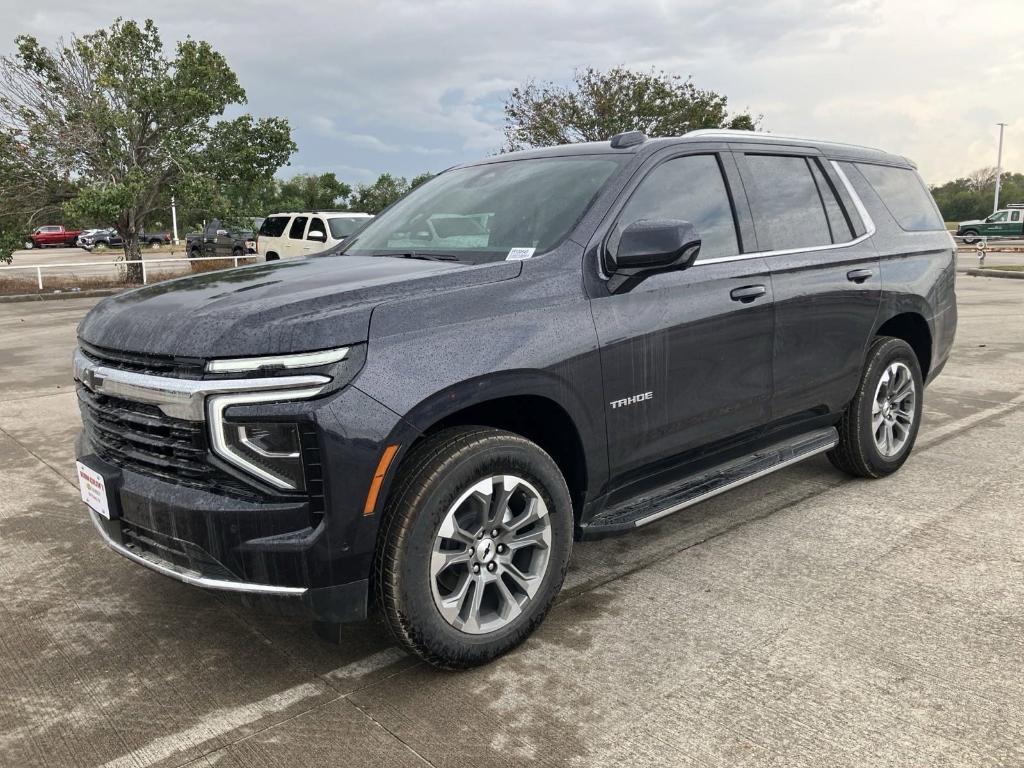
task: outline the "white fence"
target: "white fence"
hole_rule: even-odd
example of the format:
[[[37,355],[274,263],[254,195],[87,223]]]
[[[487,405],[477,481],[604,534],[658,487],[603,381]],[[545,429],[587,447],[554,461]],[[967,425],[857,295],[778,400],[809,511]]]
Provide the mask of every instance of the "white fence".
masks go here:
[[[239,265],[239,260],[254,259],[259,257],[253,254],[239,256],[209,257],[184,257],[160,259],[143,259],[108,261],[80,262],[65,263],[0,266],[0,273],[15,270],[35,270],[37,278],[38,289],[43,290],[43,270],[63,270],[76,267],[119,267],[131,264],[141,264],[143,284],[148,283],[148,269],[154,265],[168,263],[186,266],[193,263],[209,261],[233,261],[235,268]]]

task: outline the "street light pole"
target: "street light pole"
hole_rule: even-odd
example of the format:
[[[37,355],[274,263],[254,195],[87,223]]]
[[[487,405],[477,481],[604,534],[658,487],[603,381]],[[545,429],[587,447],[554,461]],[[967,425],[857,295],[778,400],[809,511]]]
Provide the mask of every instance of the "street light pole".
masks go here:
[[[999,207],[999,201],[1001,182],[1001,177],[1002,167],[1001,163],[1003,143],[1003,136],[1006,123],[997,123],[1000,129],[999,134],[997,161],[997,170],[995,186],[993,214]]]
[[[176,208],[175,197],[172,194],[171,201],[172,224],[173,236],[173,242],[175,246],[179,243],[177,227]]]

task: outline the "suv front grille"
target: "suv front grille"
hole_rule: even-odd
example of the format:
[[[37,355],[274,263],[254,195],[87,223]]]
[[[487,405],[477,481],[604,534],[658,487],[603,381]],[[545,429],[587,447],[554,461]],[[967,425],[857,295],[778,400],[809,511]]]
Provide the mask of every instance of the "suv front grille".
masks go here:
[[[182,378],[201,378],[205,369],[205,362],[197,358],[182,358],[165,355],[152,355],[112,350],[95,346],[79,340],[79,346],[84,355],[92,361],[102,365],[143,374],[171,376]]]
[[[116,466],[186,486],[243,498],[256,499],[263,497],[258,491],[209,463],[204,423],[173,419],[154,406],[94,393],[79,384],[77,390],[81,414],[87,437],[100,458]]]

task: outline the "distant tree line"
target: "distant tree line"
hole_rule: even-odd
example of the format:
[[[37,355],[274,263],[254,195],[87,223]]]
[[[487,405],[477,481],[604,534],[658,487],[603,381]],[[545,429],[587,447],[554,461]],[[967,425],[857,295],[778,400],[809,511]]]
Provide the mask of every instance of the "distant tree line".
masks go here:
[[[997,169],[993,167],[977,170],[963,177],[930,188],[945,221],[954,222],[975,219],[983,219],[992,213]],[[1024,173],[1003,172],[1001,176],[1000,205],[1004,207],[1010,203],[1024,203]]]

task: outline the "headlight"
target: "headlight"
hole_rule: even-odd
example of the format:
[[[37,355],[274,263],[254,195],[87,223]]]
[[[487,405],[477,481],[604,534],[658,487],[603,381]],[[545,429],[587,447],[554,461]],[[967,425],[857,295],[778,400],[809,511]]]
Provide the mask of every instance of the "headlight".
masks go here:
[[[321,388],[214,395],[207,400],[207,411],[212,448],[215,454],[274,487],[282,490],[297,491],[305,490],[304,471],[298,425],[290,422],[273,422],[233,420],[223,414],[230,405],[247,405],[309,398],[319,393]]]

